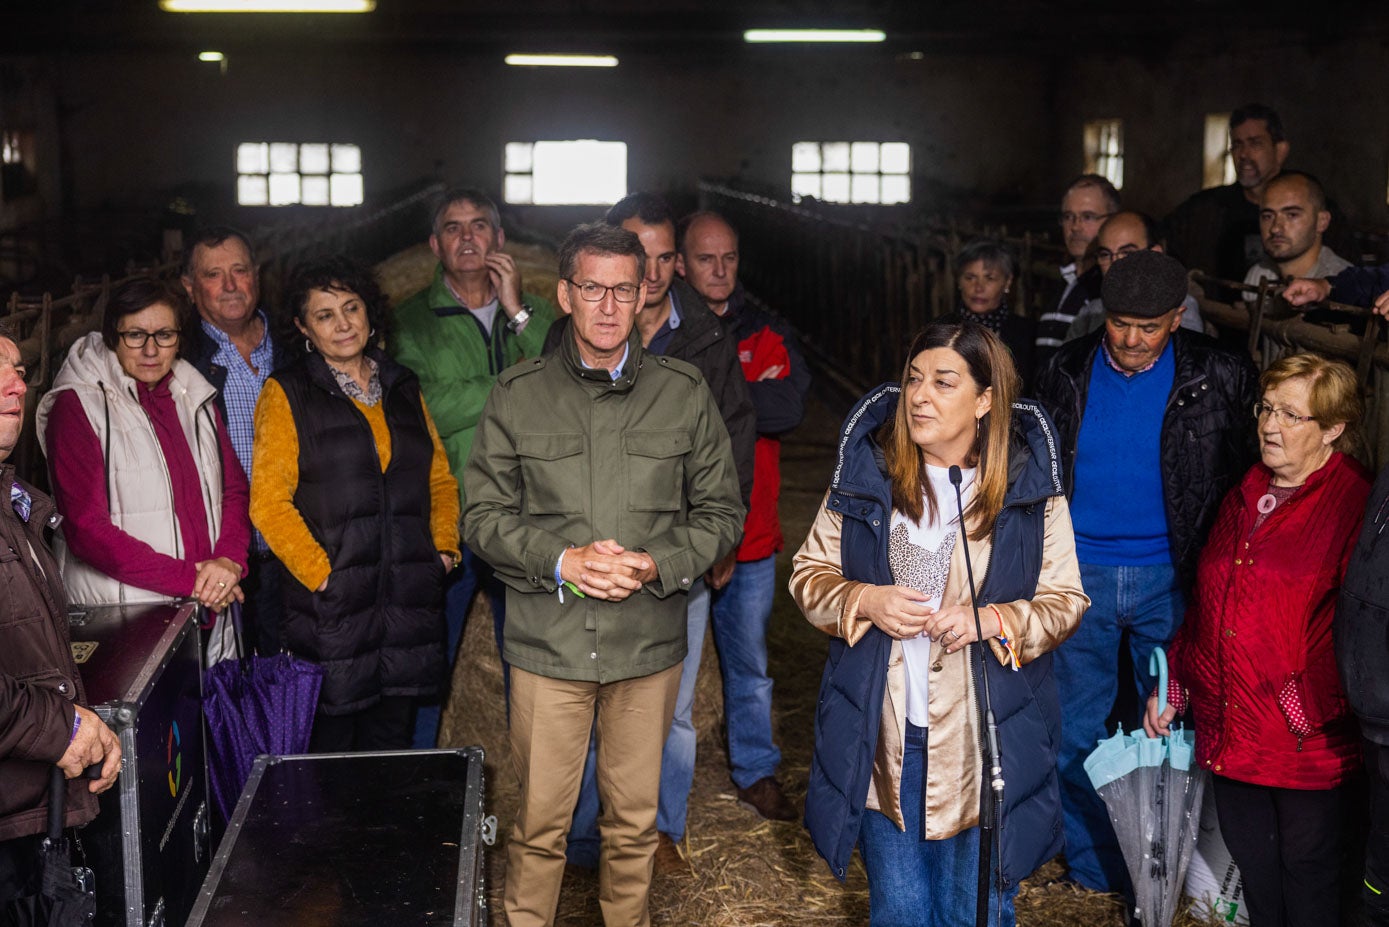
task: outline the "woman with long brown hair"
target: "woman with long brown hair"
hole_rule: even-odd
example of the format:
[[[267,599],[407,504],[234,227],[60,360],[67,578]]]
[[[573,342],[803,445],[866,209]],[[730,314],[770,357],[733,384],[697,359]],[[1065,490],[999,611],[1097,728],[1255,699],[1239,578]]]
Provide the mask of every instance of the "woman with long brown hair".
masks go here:
[[[991,331],[974,324],[933,324],[913,340],[900,384],[884,384],[860,400],[842,429],[837,466],[823,507],[795,559],[790,591],[810,622],[832,637],[820,693],[806,819],[817,847],[840,879],[857,843],[869,875],[871,924],[960,924],[975,912],[979,854],[981,673],[987,671],[1006,785],[994,857],[990,910],[1012,925],[1017,882],[1061,848],[1061,830],[1055,747],[1060,739],[1060,715],[1049,655],[1075,628],[1085,608],[1052,425],[1038,405],[1016,400],[1019,382],[1007,349]],[[965,543],[977,584],[978,622],[972,608]],[[963,531],[957,513],[957,483],[964,511]]]

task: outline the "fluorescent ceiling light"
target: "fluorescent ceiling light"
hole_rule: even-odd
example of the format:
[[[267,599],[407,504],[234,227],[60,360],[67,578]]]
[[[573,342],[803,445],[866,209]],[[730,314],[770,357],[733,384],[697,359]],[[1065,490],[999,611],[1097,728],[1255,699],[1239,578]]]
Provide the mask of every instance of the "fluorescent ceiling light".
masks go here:
[[[199,53],[198,60],[204,62],[223,62],[225,57],[224,54],[218,51],[204,51]]]
[[[367,13],[375,10],[376,0],[160,0],[160,8],[166,12],[183,13]]]
[[[516,66],[598,67],[616,67],[619,61],[615,56],[540,54],[508,54],[504,60],[506,64]]]
[[[751,29],[744,32],[744,41],[750,43],[776,43],[799,42],[805,43],[846,42],[852,43],[881,42],[887,37],[883,31],[870,29],[852,30],[806,29]]]

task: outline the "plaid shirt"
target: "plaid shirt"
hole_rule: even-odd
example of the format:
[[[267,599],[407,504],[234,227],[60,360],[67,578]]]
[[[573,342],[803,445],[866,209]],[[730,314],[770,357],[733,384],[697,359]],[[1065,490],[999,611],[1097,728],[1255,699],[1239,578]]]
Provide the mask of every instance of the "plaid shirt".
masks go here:
[[[261,310],[256,311],[264,327],[263,337],[251,354],[251,366],[247,363],[225,333],[205,320],[200,321],[204,332],[218,346],[211,360],[225,369],[227,373],[223,394],[227,415],[228,434],[235,453],[249,479],[251,471],[255,407],[261,390],[272,371],[273,353],[268,320]],[[266,550],[266,544],[258,531],[253,531],[253,549],[259,551]]]

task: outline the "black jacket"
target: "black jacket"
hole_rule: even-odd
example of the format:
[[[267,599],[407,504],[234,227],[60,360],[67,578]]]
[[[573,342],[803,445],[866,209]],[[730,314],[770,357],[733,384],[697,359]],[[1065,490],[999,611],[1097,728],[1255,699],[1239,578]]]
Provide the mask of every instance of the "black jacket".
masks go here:
[[[664,355],[690,363],[699,370],[711,392],[730,436],[743,504],[748,505],[752,491],[754,467],[754,451],[757,434],[757,416],[738,357],[736,344],[731,340],[701,297],[678,276],[671,284],[678,300],[681,323],[673,333]],[[561,314],[550,327],[543,348],[544,354],[550,355],[570,331],[570,318]]]
[[[1163,485],[1171,551],[1182,589],[1189,592],[1194,581],[1197,559],[1225,494],[1236,485],[1259,455],[1252,408],[1259,397],[1258,374],[1249,358],[1220,349],[1211,338],[1180,328],[1171,336],[1175,367],[1173,383],[1164,414],[1160,446]],[[1038,376],[1035,394],[1051,414],[1062,442],[1063,469],[1068,500],[1074,492],[1073,467],[1092,366],[1105,361],[1097,358],[1105,330],[1065,343]],[[1112,491],[1122,494],[1124,486],[1114,486]]]
[[[195,312],[191,328],[188,350],[183,355],[216,389],[216,401],[224,421],[228,421],[224,392],[227,376],[227,368],[213,361],[219,344],[208,336]],[[292,366],[301,353],[292,350],[280,340],[276,340],[267,328],[267,335],[272,338],[271,346],[272,356],[271,373],[285,370]],[[267,316],[266,325],[270,325]]]
[[[1389,642],[1389,538],[1384,533],[1389,520],[1389,466],[1381,471],[1371,492],[1358,541],[1354,549],[1342,584],[1333,633],[1337,661],[1343,686],[1365,737],[1378,744],[1389,746]]]
[[[391,437],[391,460],[383,474],[369,423],[338,385],[320,354],[307,355],[303,363],[273,376],[285,390],[299,441],[299,477],[293,503],[329,557],[332,572],[322,593],[309,590],[287,573],[282,580],[284,603],[283,638],[288,650],[322,664],[324,673],[319,705],[324,714],[339,715],[364,710],[384,696],[422,696],[438,691],[445,673],[442,597],[443,568],[430,532],[430,470],[433,448],[415,375],[374,348],[367,352],[378,362],[385,414]]]

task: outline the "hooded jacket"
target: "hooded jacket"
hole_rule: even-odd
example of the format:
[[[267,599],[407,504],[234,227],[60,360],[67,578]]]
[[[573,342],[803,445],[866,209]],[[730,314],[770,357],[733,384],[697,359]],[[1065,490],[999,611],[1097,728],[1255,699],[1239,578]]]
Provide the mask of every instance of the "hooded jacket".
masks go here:
[[[858,403],[843,426],[836,465],[826,501],[794,561],[790,591],[809,621],[832,637],[820,689],[805,819],[817,849],[842,881],[866,810],[877,809],[903,828],[899,796],[906,720],[906,673],[901,646],[857,611],[868,586],[895,584],[888,561],[892,493],[875,433],[893,417],[901,388],[896,383],[879,386]],[[1014,403],[1008,493],[989,540],[967,542],[979,584],[977,602],[996,605],[1014,641],[1021,669],[1004,668],[1005,651],[993,640],[985,654],[1006,782],[1001,830],[1002,874],[1007,885],[1015,884],[1060,850],[1063,838],[1056,761],[1061,719],[1050,654],[1074,631],[1090,601],[1082,591],[1060,471],[1059,448],[1050,422],[1036,403]],[[936,644],[928,698],[929,716],[924,819],[927,839],[945,839],[977,825],[982,785],[978,645],[948,655]],[[960,531],[943,592],[942,605],[969,604],[970,593]]]

